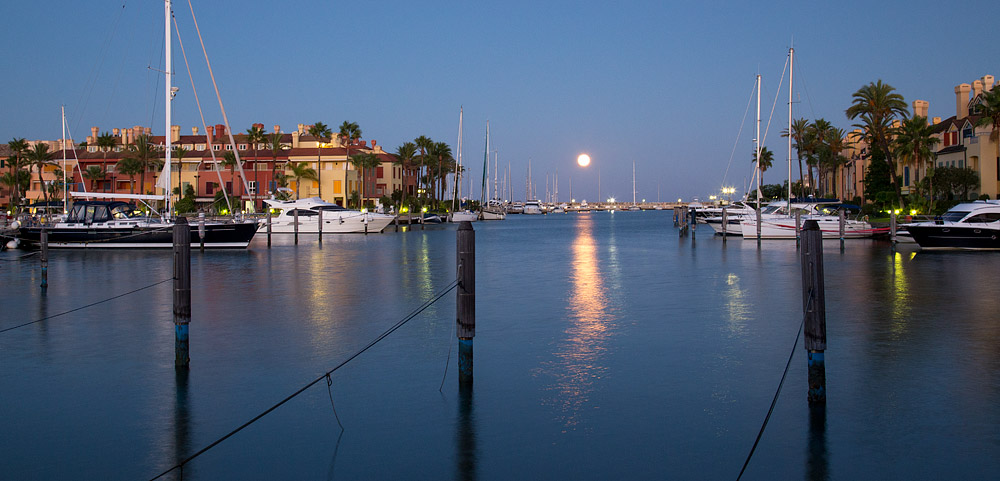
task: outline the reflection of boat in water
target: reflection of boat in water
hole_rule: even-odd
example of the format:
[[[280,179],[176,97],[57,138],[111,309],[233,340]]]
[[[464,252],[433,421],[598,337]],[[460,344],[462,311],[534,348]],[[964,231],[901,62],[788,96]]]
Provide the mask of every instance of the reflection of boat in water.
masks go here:
[[[89,200],[75,202],[69,214],[64,221],[46,227],[49,248],[169,248],[173,246],[173,233],[174,221],[144,216],[135,216],[133,205],[120,201],[104,201]],[[205,248],[247,248],[256,231],[257,223],[250,221],[210,221],[201,226],[195,222],[190,223],[192,244],[199,244],[204,240]],[[36,245],[40,243],[42,225],[34,225],[19,228],[19,238],[28,245]]]
[[[980,250],[1000,250],[1000,201],[974,201],[976,202],[958,204],[950,209],[937,220],[904,225],[908,232],[922,249],[957,249]]]
[[[271,226],[272,233],[295,233],[295,214],[298,213],[298,233],[319,233],[319,213],[322,211],[324,233],[353,233],[380,232],[393,221],[394,215],[358,211],[345,208],[335,204],[324,201],[317,196],[304,199],[285,201],[268,199],[264,201],[273,209],[277,209],[281,211],[278,216],[272,219]],[[261,225],[260,230],[266,230],[266,225]]]

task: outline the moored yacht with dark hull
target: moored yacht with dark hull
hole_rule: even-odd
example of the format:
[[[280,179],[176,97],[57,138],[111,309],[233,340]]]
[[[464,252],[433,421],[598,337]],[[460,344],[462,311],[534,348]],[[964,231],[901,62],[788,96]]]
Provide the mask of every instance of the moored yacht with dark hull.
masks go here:
[[[907,224],[906,229],[922,249],[1000,250],[1000,201],[974,201],[976,202],[958,204],[950,209],[938,219],[930,222]]]

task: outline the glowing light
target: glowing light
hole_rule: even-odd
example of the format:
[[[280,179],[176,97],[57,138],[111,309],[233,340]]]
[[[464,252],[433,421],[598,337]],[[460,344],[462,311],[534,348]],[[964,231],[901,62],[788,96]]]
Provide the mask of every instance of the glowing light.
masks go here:
[[[911,215],[917,215],[917,210],[913,209],[911,209],[910,214]]]
[[[402,212],[400,213],[408,213],[409,210],[408,207],[402,207],[400,211]]]
[[[614,197],[609,197],[608,200],[609,203],[613,203],[616,202]]]
[[[422,207],[421,211],[422,213],[426,213],[428,210],[429,209],[425,206],[423,207]]]
[[[586,167],[590,164],[591,160],[590,156],[587,154],[580,154],[577,159],[578,165],[582,167]]]

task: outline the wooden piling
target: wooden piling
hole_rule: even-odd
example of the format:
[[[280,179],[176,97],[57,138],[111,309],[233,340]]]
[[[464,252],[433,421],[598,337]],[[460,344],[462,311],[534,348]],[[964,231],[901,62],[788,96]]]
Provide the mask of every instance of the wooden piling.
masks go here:
[[[293,218],[294,226],[293,224],[294,236],[294,244],[297,245],[298,243],[299,219],[298,209],[293,209]]]
[[[756,237],[758,245],[759,245],[761,241],[762,219],[761,209],[760,209],[759,204],[756,210]]]
[[[40,234],[40,242],[41,246],[40,259],[41,274],[42,280],[40,287],[47,290],[48,284],[47,276],[48,272],[48,230],[43,224]]]
[[[801,225],[802,227],[801,218],[801,211],[796,209],[795,214],[795,232],[796,244],[797,248],[800,244],[801,236]]]
[[[890,238],[892,243],[895,244],[897,241],[897,220],[895,212],[890,213]]]
[[[318,224],[318,241],[321,245],[323,236],[323,209],[318,209],[318,216],[317,220]]]
[[[270,249],[272,240],[272,216],[269,209],[268,211],[267,216],[267,222],[266,226],[267,232],[267,245]]]
[[[204,246],[205,242],[206,230],[205,226],[206,220],[206,216],[204,212],[200,212],[198,216],[199,218],[199,237],[200,251],[204,252],[205,247]]]
[[[188,328],[191,317],[191,283],[190,242],[191,230],[186,217],[178,217],[173,228],[174,277],[173,282],[173,318],[175,329],[175,369],[188,369],[190,360],[189,355],[189,337]]]
[[[726,207],[722,207],[722,237],[723,243],[726,243],[728,235],[728,212]]]
[[[846,222],[845,217],[845,211],[843,208],[838,210],[839,218],[839,235],[841,243],[841,247],[843,247],[845,236],[845,226]]]
[[[457,323],[456,328],[459,345],[459,378],[460,386],[471,385],[473,381],[473,339],[475,335],[475,232],[470,221],[462,221],[457,230],[457,260],[459,284],[457,290]]]
[[[694,209],[690,209],[690,218],[691,234],[693,240],[695,237],[697,226],[697,211]]]
[[[808,353],[808,403],[826,403],[825,383],[825,365],[826,331],[824,274],[822,244],[822,234],[816,220],[807,220],[803,228],[803,240],[801,252],[802,283],[805,347]]]

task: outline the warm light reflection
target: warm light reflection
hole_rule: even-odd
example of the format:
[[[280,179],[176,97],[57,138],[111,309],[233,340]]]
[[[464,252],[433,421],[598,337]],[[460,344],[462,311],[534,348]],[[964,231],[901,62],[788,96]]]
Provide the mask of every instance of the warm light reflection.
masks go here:
[[[553,370],[556,377],[555,383],[550,389],[555,391],[555,397],[549,401],[560,410],[559,420],[569,429],[574,429],[581,421],[579,417],[590,400],[590,395],[607,368],[599,362],[607,350],[605,342],[610,335],[614,326],[611,321],[607,290],[599,267],[597,246],[592,235],[593,221],[591,217],[581,217],[577,224],[578,234],[571,247],[572,256],[572,269],[570,281],[570,294],[567,305],[569,326],[565,331],[566,337],[553,352],[557,359]]]
[[[728,315],[727,325],[731,335],[738,336],[743,334],[751,312],[751,306],[748,300],[746,291],[740,286],[740,279],[738,275],[734,273],[729,273],[726,278],[726,288],[724,297],[725,308]]]
[[[911,260],[915,256],[915,252],[908,253],[896,252],[893,257],[892,296],[892,317],[891,330],[894,335],[899,335],[905,332],[907,327],[907,321],[910,317],[910,309],[911,301],[909,293],[909,284],[905,272],[904,255],[909,258],[905,260]]]

